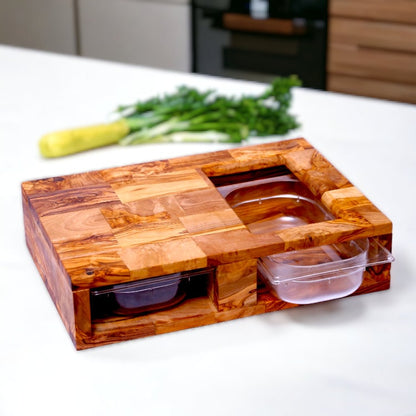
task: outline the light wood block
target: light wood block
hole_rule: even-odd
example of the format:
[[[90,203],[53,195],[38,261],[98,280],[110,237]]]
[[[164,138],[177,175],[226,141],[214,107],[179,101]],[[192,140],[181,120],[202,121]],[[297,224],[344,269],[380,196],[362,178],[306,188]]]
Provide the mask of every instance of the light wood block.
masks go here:
[[[212,285],[209,289],[209,294],[215,305],[219,311],[223,311],[235,308],[254,305],[257,303],[257,259],[250,259],[232,263],[219,265],[216,270],[216,274],[213,280]]]

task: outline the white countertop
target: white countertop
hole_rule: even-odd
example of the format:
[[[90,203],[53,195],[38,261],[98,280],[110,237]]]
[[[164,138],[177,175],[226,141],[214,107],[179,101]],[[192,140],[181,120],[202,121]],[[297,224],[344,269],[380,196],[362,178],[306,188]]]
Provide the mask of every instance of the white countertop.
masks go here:
[[[289,137],[303,136],[313,144],[394,222],[392,288],[386,291],[278,312],[76,352],[25,246],[19,183],[26,180],[222,149],[230,146],[215,144],[150,145],[139,147],[110,147],[55,160],[42,160],[36,148],[41,134],[58,129],[102,122],[116,105],[171,90],[180,83],[215,89],[231,94],[258,92],[264,88],[261,84],[170,72],[0,46],[0,178],[3,189],[1,200],[0,277],[0,415],[140,415],[343,415],[408,416],[416,414],[416,257],[415,252],[416,106],[296,88],[292,110],[303,126]]]

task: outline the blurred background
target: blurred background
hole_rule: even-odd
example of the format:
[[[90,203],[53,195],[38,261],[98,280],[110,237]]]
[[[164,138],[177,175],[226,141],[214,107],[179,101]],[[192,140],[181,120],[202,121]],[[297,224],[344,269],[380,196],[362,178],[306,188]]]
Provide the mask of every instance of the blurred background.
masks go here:
[[[306,87],[412,103],[416,103],[416,0],[410,0],[249,0],[0,0],[0,43],[17,46],[147,66],[184,72],[192,72],[267,82],[279,75],[298,74]]]

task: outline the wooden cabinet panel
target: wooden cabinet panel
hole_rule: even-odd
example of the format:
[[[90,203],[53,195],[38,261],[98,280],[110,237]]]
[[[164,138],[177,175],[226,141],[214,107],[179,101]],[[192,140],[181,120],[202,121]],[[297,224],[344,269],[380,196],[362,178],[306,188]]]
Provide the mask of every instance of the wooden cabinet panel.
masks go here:
[[[396,101],[412,103],[416,104],[416,85],[403,84],[356,77],[334,74],[330,74],[328,77],[327,84],[328,90],[338,92],[371,97],[378,98],[387,99]]]
[[[374,49],[362,48],[357,46],[331,43],[329,47],[328,64],[328,72],[332,73],[357,76],[379,80],[393,81],[412,84],[416,83],[416,55],[406,53],[382,51]]]
[[[362,47],[378,49],[391,50],[416,53],[416,26],[412,25],[380,22],[372,22],[363,20],[335,17],[331,19],[329,27],[329,37],[332,43],[338,43],[356,45]]]
[[[329,5],[329,19],[327,73],[327,90],[414,103],[416,99],[416,0],[398,0],[394,1],[380,0],[330,0]]]
[[[331,0],[329,4],[329,12],[330,16],[337,16],[352,17],[360,19],[365,19],[381,21],[393,22],[410,23],[408,24],[416,23],[416,0],[396,0],[392,1],[386,0]]]

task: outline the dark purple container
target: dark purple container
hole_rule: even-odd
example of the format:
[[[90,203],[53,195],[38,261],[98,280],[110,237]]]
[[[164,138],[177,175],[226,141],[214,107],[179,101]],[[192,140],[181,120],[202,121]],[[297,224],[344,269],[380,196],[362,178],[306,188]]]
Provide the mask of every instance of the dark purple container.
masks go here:
[[[115,315],[136,315],[172,307],[184,300],[188,296],[201,296],[206,289],[209,276],[212,274],[212,270],[204,269],[178,273],[145,279],[137,281],[115,285],[90,290],[92,319],[97,319]]]

